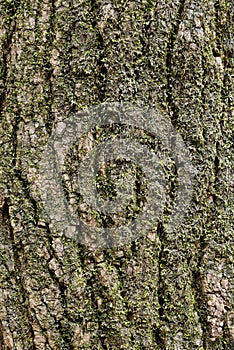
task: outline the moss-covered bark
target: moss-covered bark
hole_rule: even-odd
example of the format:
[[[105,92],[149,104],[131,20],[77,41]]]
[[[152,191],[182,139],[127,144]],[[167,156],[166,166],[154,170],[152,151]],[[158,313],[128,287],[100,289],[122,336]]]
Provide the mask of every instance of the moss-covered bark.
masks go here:
[[[233,0],[188,0],[130,1],[60,0],[28,1],[2,0],[0,6],[0,43],[1,47],[0,64],[0,250],[0,348],[5,349],[173,349],[234,349],[234,281],[233,268],[234,198],[233,194],[234,180],[233,134],[234,130],[233,101]],[[163,220],[157,223],[157,229],[132,243],[115,249],[93,250],[50,230],[44,211],[37,183],[38,165],[45,145],[56,125],[84,107],[111,101],[127,101],[152,107],[159,106],[169,115],[174,126],[186,142],[192,161],[198,170],[189,216],[180,229],[168,234]]]

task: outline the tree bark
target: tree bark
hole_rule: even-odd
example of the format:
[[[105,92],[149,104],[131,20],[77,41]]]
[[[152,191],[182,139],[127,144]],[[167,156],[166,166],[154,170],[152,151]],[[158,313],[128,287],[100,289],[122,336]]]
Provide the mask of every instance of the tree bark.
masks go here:
[[[0,33],[1,55],[0,68],[0,248],[0,346],[2,350],[19,349],[156,349],[179,350],[234,349],[234,263],[233,259],[234,207],[233,203],[234,171],[233,142],[234,138],[233,97],[233,18],[234,8],[232,0],[199,0],[120,1],[2,0],[0,5],[1,23]],[[150,108],[160,108],[168,115],[175,130],[182,136],[197,171],[189,214],[179,228],[172,232],[167,231],[166,218],[175,196],[172,186],[168,198],[168,213],[155,223],[155,229],[131,242],[120,247],[101,249],[94,249],[51,229],[42,202],[37,180],[39,163],[46,144],[58,124],[66,121],[70,114],[100,103],[112,101],[146,105]],[[92,131],[77,143],[79,148],[88,151],[101,135]],[[68,168],[68,176],[73,170],[72,156]],[[172,184],[175,173],[171,172],[168,180]],[[67,188],[68,197],[71,190],[68,183]]]

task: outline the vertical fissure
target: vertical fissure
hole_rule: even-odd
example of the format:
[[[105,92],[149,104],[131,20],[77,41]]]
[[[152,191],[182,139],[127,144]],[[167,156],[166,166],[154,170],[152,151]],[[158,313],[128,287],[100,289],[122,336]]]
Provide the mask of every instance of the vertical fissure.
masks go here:
[[[108,73],[107,68],[105,64],[105,47],[104,40],[103,36],[98,27],[97,16],[97,14],[99,6],[97,1],[95,0],[91,0],[90,3],[92,18],[91,24],[96,33],[97,41],[97,45],[98,57],[96,65],[97,65],[97,70],[98,72],[96,77],[96,81],[98,93],[98,102],[101,103],[105,101],[106,86],[106,82],[107,74]]]
[[[4,117],[3,116],[3,111],[5,107],[6,103],[7,89],[7,80],[9,68],[9,63],[11,59],[11,51],[13,39],[13,37],[16,31],[17,24],[15,19],[19,5],[19,1],[15,1],[12,3],[14,4],[10,3],[6,7],[6,12],[8,12],[8,16],[6,16],[5,21],[5,22],[10,21],[9,25],[5,28],[6,32],[6,38],[4,42],[3,40],[2,51],[2,65],[0,75],[2,79],[2,91],[0,95],[0,118]]]
[[[24,308],[27,316],[26,319],[26,325],[28,329],[28,333],[30,336],[32,344],[32,350],[36,350],[36,348],[34,340],[35,336],[32,324],[33,324],[33,321],[31,313],[29,307],[29,301],[27,292],[24,286],[22,275],[23,268],[20,257],[19,250],[23,250],[22,246],[16,243],[15,238],[14,231],[10,221],[10,216],[8,200],[6,199],[5,198],[2,210],[3,225],[6,226],[9,233],[10,238],[12,246],[13,257],[14,261],[15,273],[15,279],[17,283],[21,293],[23,301]]]
[[[202,272],[203,264],[203,258],[207,249],[208,244],[205,240],[204,234],[200,237],[199,248],[198,246],[199,252],[198,254],[196,268],[192,269],[191,274],[192,272],[192,287],[194,291],[195,303],[195,308],[197,312],[199,321],[202,331],[202,345],[206,350],[208,345],[207,339],[210,332],[208,322],[208,318],[207,299],[205,295],[203,286],[204,282],[204,277]]]
[[[62,324],[60,320],[58,320],[54,315],[50,315],[54,318],[55,323],[58,325],[58,329],[61,336],[63,340],[67,350],[73,350],[72,341],[72,333],[71,329],[69,325],[70,318],[67,309],[66,287],[66,286],[62,280],[62,279],[57,276],[56,275],[54,271],[49,267],[49,261],[55,257],[56,255],[53,248],[53,243],[51,233],[49,226],[49,224],[46,224],[46,231],[49,244],[49,254],[50,256],[47,263],[48,269],[49,274],[52,280],[55,282],[57,286],[59,291],[61,304],[63,309],[64,317],[67,321],[66,325]]]
[[[166,55],[166,68],[167,88],[166,86],[167,95],[166,99],[168,106],[170,113],[171,111],[172,122],[176,127],[177,125],[178,109],[175,104],[173,100],[173,93],[172,76],[173,54],[174,49],[176,40],[178,35],[180,24],[182,22],[183,18],[186,0],[181,0],[178,9],[176,18],[172,26],[172,29],[169,38]]]
[[[155,330],[154,328],[153,336],[154,334],[154,339],[158,346],[160,346],[160,350],[166,350],[166,348],[163,330],[165,320],[164,319],[164,294],[163,277],[162,273],[163,267],[164,261],[163,263],[164,242],[164,230],[163,225],[160,221],[158,224],[157,230],[157,234],[159,238],[160,244],[161,242],[160,249],[158,259],[158,298],[159,308],[158,312],[160,324],[159,325]]]
[[[1,72],[3,83],[2,92],[0,96],[0,116],[2,119],[3,115],[3,111],[5,107],[6,103],[7,78],[8,74],[8,64],[11,47],[12,41],[12,39],[14,31],[13,30],[10,34],[3,47],[3,61],[2,66],[3,64],[2,70],[2,74]]]

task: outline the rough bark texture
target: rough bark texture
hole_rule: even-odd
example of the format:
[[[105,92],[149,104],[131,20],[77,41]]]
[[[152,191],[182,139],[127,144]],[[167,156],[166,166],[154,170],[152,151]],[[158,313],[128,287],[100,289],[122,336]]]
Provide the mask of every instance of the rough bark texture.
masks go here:
[[[233,108],[233,0],[171,0],[147,1],[43,0],[2,0],[0,4],[0,93],[0,270],[0,348],[4,350],[17,349],[173,349],[177,350],[206,349],[234,349],[234,280],[233,235],[234,231],[233,160],[234,123]],[[169,234],[163,222],[158,222],[156,230],[128,245],[115,249],[93,250],[50,230],[43,208],[36,182],[38,164],[45,145],[54,127],[78,110],[105,101],[128,101],[134,104],[138,101],[152,108],[156,105],[168,113],[173,124],[185,141],[198,172],[189,215],[181,229]]]

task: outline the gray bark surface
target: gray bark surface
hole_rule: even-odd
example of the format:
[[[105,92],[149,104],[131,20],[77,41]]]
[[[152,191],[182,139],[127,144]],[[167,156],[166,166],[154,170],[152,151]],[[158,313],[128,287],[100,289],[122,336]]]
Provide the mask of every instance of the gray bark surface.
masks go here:
[[[106,349],[214,350],[234,349],[234,257],[233,253],[234,213],[234,158],[233,154],[234,128],[233,97],[233,22],[234,6],[232,0],[161,0],[157,1],[33,0],[2,0],[0,4],[0,240],[0,348],[4,350]],[[45,214],[37,184],[38,165],[45,146],[56,125],[83,108],[110,101],[137,103],[153,108],[157,105],[168,115],[174,127],[183,138],[190,153],[193,164],[198,170],[189,215],[178,230],[168,234],[164,220],[158,222],[155,230],[120,248],[92,249],[51,230]],[[85,150],[95,141],[91,132],[90,139],[77,140]],[[168,197],[168,214],[175,196],[172,187]],[[68,178],[72,172],[74,161],[68,162]],[[169,179],[173,184],[174,173],[170,172]]]

